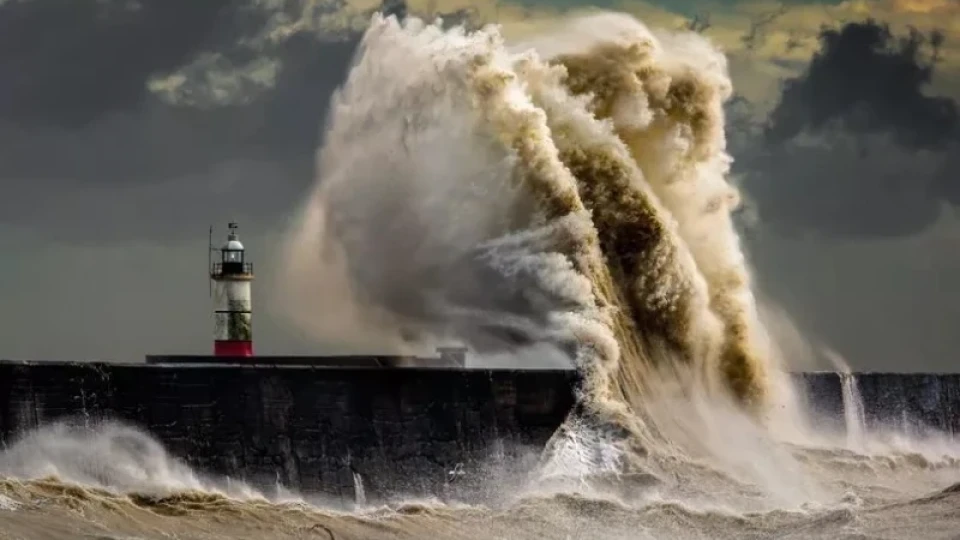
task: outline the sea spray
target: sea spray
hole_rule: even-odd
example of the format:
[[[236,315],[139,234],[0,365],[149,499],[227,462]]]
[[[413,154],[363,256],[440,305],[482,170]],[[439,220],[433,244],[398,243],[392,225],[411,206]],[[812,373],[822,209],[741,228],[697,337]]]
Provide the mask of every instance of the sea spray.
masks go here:
[[[499,352],[547,344],[573,357],[583,377],[579,406],[546,453],[587,444],[616,446],[598,461],[617,455],[620,469],[660,446],[669,447],[648,407],[654,389],[671,381],[735,402],[761,419],[767,398],[768,373],[746,267],[730,217],[738,196],[725,179],[730,159],[724,147],[722,102],[732,94],[723,57],[699,36],[657,36],[628,15],[607,14],[575,19],[559,31],[541,35],[522,47],[506,43],[494,26],[471,32],[410,18],[374,17],[345,84],[334,97],[318,165],[319,186],[305,206],[304,224],[290,240],[291,259],[303,257],[304,246],[319,247],[337,272],[327,273],[305,264],[291,264],[280,285],[291,293],[319,281],[349,297],[347,316],[388,337],[378,340],[412,346],[458,340],[477,350]],[[297,312],[300,325],[316,328],[308,312]]]
[[[616,132],[643,173],[642,181],[634,182],[634,190],[646,189],[654,194],[664,210],[654,210],[676,224],[670,232],[692,257],[693,263],[682,261],[670,266],[690,268],[686,273],[704,281],[699,295],[707,294],[708,310],[722,322],[724,336],[717,360],[728,385],[743,402],[762,404],[766,396],[766,359],[760,356],[757,341],[757,318],[745,263],[730,214],[739,202],[739,196],[725,178],[731,161],[725,150],[723,103],[732,93],[724,56],[704,40],[689,34],[654,34],[641,24],[613,13],[572,22],[567,33],[576,32],[587,37],[578,41],[591,44],[582,51],[566,53],[556,57],[569,73],[564,82],[575,94],[592,96],[588,107],[599,118],[612,120]],[[701,334],[698,339],[710,341],[712,328],[705,320],[703,305],[695,305],[684,316],[687,334]],[[700,355],[710,359],[710,353]]]
[[[164,496],[174,494],[215,493],[242,499],[266,499],[263,495],[244,483],[226,479],[214,481],[197,473],[179,458],[170,454],[156,438],[131,425],[117,420],[92,422],[78,419],[78,421],[61,420],[24,434],[0,454],[0,477],[24,479],[51,479],[96,489],[124,493],[135,493],[146,496]]]

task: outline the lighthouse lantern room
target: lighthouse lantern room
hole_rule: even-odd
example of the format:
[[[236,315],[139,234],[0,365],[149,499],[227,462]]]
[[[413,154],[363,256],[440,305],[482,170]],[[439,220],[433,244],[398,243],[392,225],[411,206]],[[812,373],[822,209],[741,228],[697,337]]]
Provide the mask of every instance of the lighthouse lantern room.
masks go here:
[[[245,250],[236,233],[237,223],[228,223],[229,232],[226,243],[219,249],[213,248],[212,239],[213,228],[210,229],[210,255],[219,252],[219,262],[210,261],[210,275],[213,285],[211,292],[215,301],[214,315],[215,323],[214,352],[215,356],[229,356],[240,357],[253,355],[252,338],[252,318],[251,285],[253,278],[252,263],[246,261]]]

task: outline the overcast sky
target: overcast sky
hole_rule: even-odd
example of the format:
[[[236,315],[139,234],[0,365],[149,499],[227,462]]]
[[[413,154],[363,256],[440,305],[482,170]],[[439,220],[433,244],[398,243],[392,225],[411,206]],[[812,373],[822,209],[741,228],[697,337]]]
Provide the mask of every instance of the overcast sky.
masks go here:
[[[256,348],[266,354],[338,352],[337,344],[316,344],[282,321],[270,285],[280,234],[314,180],[313,169],[329,95],[342,82],[360,31],[376,2],[353,0],[0,0],[0,289],[0,358],[140,360],[145,353],[209,353],[212,331],[206,276],[206,227],[237,220],[259,274],[254,287]],[[955,206],[960,200],[960,0],[886,0],[847,2],[645,2],[626,0],[596,4],[633,13],[652,26],[698,29],[727,51],[738,97],[728,106],[735,178],[745,192],[744,239],[763,297],[795,319],[810,340],[836,349],[860,370],[956,370],[960,356],[960,223]],[[567,0],[474,1],[428,0],[392,4],[392,10],[453,14],[504,23],[507,34],[590,4]]]

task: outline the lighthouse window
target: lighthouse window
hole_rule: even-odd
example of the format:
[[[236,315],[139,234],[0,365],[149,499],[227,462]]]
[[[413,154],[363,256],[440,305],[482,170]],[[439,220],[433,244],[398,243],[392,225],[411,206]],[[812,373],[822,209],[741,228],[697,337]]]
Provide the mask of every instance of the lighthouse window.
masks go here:
[[[238,263],[242,262],[243,256],[242,251],[228,250],[223,250],[223,262],[229,263],[234,262]]]

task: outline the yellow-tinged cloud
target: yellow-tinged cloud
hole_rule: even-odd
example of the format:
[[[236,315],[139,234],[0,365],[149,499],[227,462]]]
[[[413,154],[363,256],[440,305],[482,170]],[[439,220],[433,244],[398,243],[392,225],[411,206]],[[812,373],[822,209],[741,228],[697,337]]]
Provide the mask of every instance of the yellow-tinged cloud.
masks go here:
[[[761,105],[772,106],[779,93],[781,81],[800,72],[820,46],[819,35],[823,26],[836,27],[846,22],[861,21],[871,17],[888,24],[896,34],[905,34],[912,27],[926,33],[937,28],[947,37],[940,53],[939,76],[934,85],[936,91],[960,96],[960,0],[851,0],[835,5],[825,5],[821,3],[782,4],[768,0],[746,0],[732,4],[709,0],[701,4],[700,13],[709,20],[709,27],[703,34],[728,54],[731,73],[738,92]],[[561,9],[547,5],[525,6],[516,1],[478,0],[409,0],[409,12],[428,16],[469,10],[474,20],[500,23],[507,38],[517,38],[549,28],[574,13],[591,9],[587,1],[581,7]],[[684,28],[689,21],[688,16],[672,11],[669,1],[623,0],[611,9],[631,13],[650,27],[675,30]],[[377,0],[349,0],[348,5],[358,10],[369,9]]]
[[[736,91],[759,105],[758,114],[775,103],[783,78],[797,76],[820,46],[818,38],[821,28],[872,18],[890,25],[894,33],[903,34],[911,27],[926,32],[938,28],[946,38],[941,49],[935,91],[960,96],[960,0],[849,0],[833,6],[816,3],[783,5],[767,0],[746,0],[732,4],[715,0],[708,0],[700,4],[700,18],[710,23],[703,34],[727,53]],[[308,33],[326,39],[362,31],[369,23],[371,14],[381,6],[381,0],[302,0],[294,10],[288,0],[254,0],[256,6],[268,14],[268,24],[246,45],[267,55],[270,48],[298,34]],[[577,13],[595,10],[588,3],[572,8],[541,4],[536,6],[524,5],[515,0],[407,0],[409,13],[428,18],[442,16],[465,19],[475,23],[497,22],[508,40],[518,40],[548,29]],[[202,85],[215,89],[205,100],[215,102],[231,102],[233,94],[247,93],[270,85],[278,67],[265,61],[249,65],[230,67],[219,62],[211,63],[216,69],[205,70],[196,64],[150,82],[154,91],[176,101],[183,101],[187,95],[198,96],[197,91],[186,86],[187,80],[196,80],[196,72],[214,71]],[[632,14],[653,29],[681,30],[691,22],[687,16],[670,10],[670,1],[622,0],[611,9]],[[191,70],[195,76],[184,77]]]
[[[772,106],[779,93],[780,80],[798,74],[820,47],[819,34],[823,27],[837,27],[847,22],[860,21],[871,18],[889,25],[894,33],[904,36],[912,27],[924,33],[936,29],[942,32],[946,38],[939,55],[938,75],[933,86],[936,92],[960,97],[960,0],[852,0],[832,6],[812,3],[783,5],[765,0],[747,0],[731,6],[705,2],[701,12],[709,18],[710,27],[703,33],[724,50],[729,57],[731,74],[738,92],[761,105]],[[669,17],[660,6],[641,1],[624,3],[626,9],[654,27],[658,21],[669,22]]]
[[[955,0],[894,0],[893,3],[899,11],[909,12],[928,13],[942,11],[951,11],[955,12],[960,8],[960,4]]]

